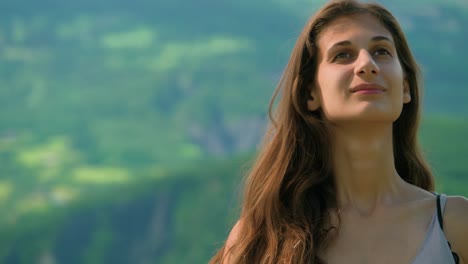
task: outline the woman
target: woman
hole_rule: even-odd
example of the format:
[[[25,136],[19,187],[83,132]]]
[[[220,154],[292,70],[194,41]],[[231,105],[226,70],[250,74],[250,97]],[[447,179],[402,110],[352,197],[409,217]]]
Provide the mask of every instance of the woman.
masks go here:
[[[450,197],[435,195],[433,177],[419,150],[417,143],[417,131],[420,113],[420,86],[418,68],[397,20],[381,5],[345,0],[332,2],[323,7],[307,24],[298,39],[276,93],[281,96],[271,128],[256,162],[246,182],[246,189],[240,218],[232,230],[225,245],[213,258],[211,263],[404,263],[468,263],[468,200],[462,197]]]

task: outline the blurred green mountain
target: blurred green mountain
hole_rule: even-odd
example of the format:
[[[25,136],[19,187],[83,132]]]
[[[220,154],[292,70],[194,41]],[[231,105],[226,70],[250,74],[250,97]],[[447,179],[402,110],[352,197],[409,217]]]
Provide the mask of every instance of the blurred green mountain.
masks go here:
[[[0,75],[1,135],[22,142],[30,133],[40,143],[52,136],[68,136],[71,144],[79,151],[87,154],[82,157],[89,163],[141,163],[150,164],[192,160],[208,154],[228,154],[251,150],[262,134],[267,103],[286,63],[289,52],[307,17],[318,5],[301,1],[293,4],[283,1],[235,2],[195,1],[114,1],[49,1],[24,5],[24,1],[0,4],[0,52],[2,59]],[[467,71],[464,63],[468,58],[464,45],[468,40],[467,22],[468,8],[464,2],[449,2],[420,5],[399,5],[400,1],[392,1],[389,5],[394,7],[425,73],[425,109],[428,114],[445,114],[463,117],[468,113]]]
[[[293,1],[277,0],[251,1],[177,0],[97,1],[0,1],[0,209],[0,263],[73,263],[127,263],[181,263],[205,263],[235,216],[223,216],[238,203],[233,196],[244,154],[251,156],[264,131],[267,105],[297,36],[309,16],[322,1]],[[468,41],[468,7],[467,1],[390,1],[384,1],[400,20],[415,54],[425,73],[425,120],[421,131],[422,141],[436,172],[439,191],[468,195],[466,176],[468,169],[463,159],[468,153],[464,138],[468,133],[468,88],[465,45]],[[126,255],[116,259],[108,256],[116,249]],[[127,218],[137,219],[133,222],[117,221]],[[143,233],[148,234],[142,241],[137,238]],[[132,236],[131,246],[124,242]]]

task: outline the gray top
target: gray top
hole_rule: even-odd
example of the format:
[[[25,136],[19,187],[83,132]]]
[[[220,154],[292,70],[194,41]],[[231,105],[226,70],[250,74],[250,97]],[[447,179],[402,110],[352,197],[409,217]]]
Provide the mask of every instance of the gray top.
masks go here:
[[[442,229],[441,229],[437,215],[437,208],[434,213],[430,224],[427,232],[425,240],[416,257],[412,260],[411,264],[455,264],[454,257],[453,259],[452,253]],[[443,214],[444,209],[447,199],[446,195],[441,194],[440,198],[441,204],[441,210]]]

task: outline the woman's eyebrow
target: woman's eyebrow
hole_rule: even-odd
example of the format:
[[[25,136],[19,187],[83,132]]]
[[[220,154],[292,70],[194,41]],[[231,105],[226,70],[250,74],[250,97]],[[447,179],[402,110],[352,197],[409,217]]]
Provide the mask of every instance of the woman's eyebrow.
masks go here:
[[[328,57],[332,55],[334,51],[338,49],[340,47],[352,46],[352,42],[348,40],[343,40],[345,41],[340,41],[332,45],[328,48],[325,49],[324,53],[325,57]]]
[[[348,46],[352,44],[352,42],[348,40],[344,40],[346,41],[341,41],[336,43],[331,46],[328,50],[331,50],[335,48],[335,47],[342,46]]]
[[[332,45],[328,50],[331,50],[335,48],[335,47],[344,46],[348,46],[352,44],[352,42],[348,40],[343,40],[345,41],[340,41]],[[376,36],[371,39],[372,42],[386,41],[392,43],[394,42],[388,37],[384,36]]]
[[[387,41],[391,43],[393,43],[393,42],[389,37],[383,36],[376,36],[374,37],[370,40],[374,42],[383,41]]]

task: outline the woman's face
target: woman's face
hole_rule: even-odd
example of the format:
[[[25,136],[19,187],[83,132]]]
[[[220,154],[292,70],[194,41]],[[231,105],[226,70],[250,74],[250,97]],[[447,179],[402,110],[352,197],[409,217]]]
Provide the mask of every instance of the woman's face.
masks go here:
[[[327,120],[337,124],[345,122],[394,122],[401,113],[403,104],[411,101],[409,89],[400,64],[392,35],[376,18],[368,14],[341,17],[330,23],[318,36],[318,65],[315,85],[312,89],[312,100],[308,100],[308,109],[314,111],[321,108]]]

